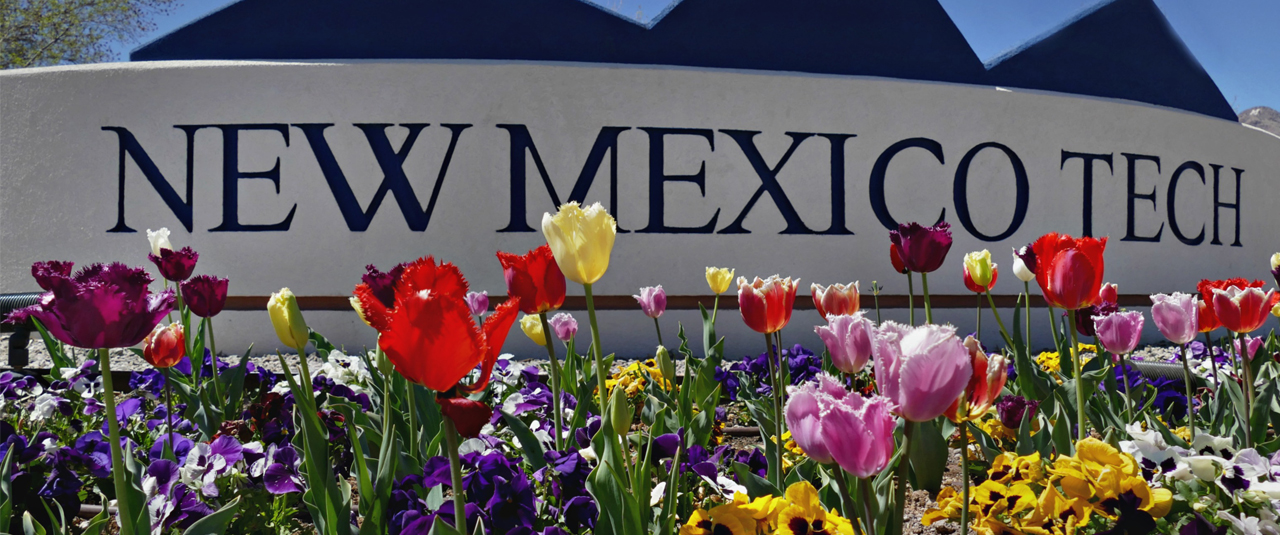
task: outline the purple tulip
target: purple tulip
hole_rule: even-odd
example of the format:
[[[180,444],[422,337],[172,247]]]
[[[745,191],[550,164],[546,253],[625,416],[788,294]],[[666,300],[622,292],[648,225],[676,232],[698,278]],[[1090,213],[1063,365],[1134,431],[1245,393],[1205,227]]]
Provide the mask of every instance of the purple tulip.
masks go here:
[[[479,316],[488,311],[489,305],[489,298],[486,291],[480,292],[470,292],[466,294],[464,298],[472,315]]]
[[[192,275],[199,256],[197,252],[188,247],[184,247],[177,251],[170,249],[160,249],[160,255],[150,254],[148,256],[164,278],[170,281],[179,282],[186,280]]]
[[[366,274],[362,276],[363,283],[368,285],[375,297],[386,307],[390,308],[394,306],[395,297],[394,293],[395,287],[407,266],[407,263],[401,263],[385,273],[380,271],[372,264],[366,266]]]
[[[578,328],[578,324],[576,320],[572,315],[565,313],[559,313],[548,320],[557,338],[563,342],[568,342],[574,338]]]
[[[829,316],[827,325],[815,327],[815,331],[823,341],[827,348],[833,365],[842,372],[849,374],[856,374],[865,366],[872,354],[875,336],[875,326],[860,310],[852,315]]]
[[[878,330],[874,353],[874,375],[882,393],[896,405],[895,411],[909,421],[920,422],[931,420],[943,414],[966,388],[973,372],[969,353],[955,333],[954,327],[929,324],[913,327],[886,320]]]
[[[917,223],[913,222],[908,224],[900,224],[898,230],[890,232],[891,242],[899,248],[902,261],[909,271],[920,273],[933,272],[940,268],[952,244],[952,237],[949,223],[941,222],[932,227],[925,227]]]
[[[223,310],[227,299],[229,280],[225,278],[214,277],[209,275],[199,275],[181,283],[180,287],[185,304],[189,307],[192,313],[203,318],[210,318],[215,316]]]
[[[1117,355],[1128,354],[1135,350],[1139,342],[1145,319],[1141,312],[1135,311],[1126,311],[1104,316],[1094,316],[1094,322],[1098,340],[1106,350]]]
[[[1199,331],[1199,309],[1195,295],[1177,292],[1171,295],[1163,294],[1155,294],[1150,296],[1153,304],[1151,311],[1154,323],[1163,335],[1173,343],[1179,345],[1186,344],[1194,340]]]
[[[791,388],[790,397],[785,410],[785,416],[793,438],[806,455],[817,462],[825,464],[834,462],[857,477],[869,477],[884,470],[893,456],[895,419],[891,413],[892,401],[882,396],[864,398],[858,394],[847,391],[835,377],[823,374],[818,376],[818,381]]]
[[[39,320],[53,337],[66,344],[87,349],[132,347],[139,344],[174,306],[175,296],[171,289],[154,295],[147,289],[152,279],[144,270],[119,263],[90,265],[71,276],[71,262],[38,262],[32,266],[33,276],[45,291],[38,304],[12,312],[5,321],[18,324],[32,318]]]
[[[654,287],[648,287],[640,288],[640,295],[633,295],[640,305],[642,310],[646,316],[656,319],[660,317],[665,311],[667,304],[667,299],[665,291],[661,285]]]
[[[999,420],[1006,428],[1015,429],[1019,428],[1024,417],[1028,412],[1033,413],[1038,409],[1039,401],[1029,400],[1021,396],[1013,395],[1008,395],[1003,397],[995,403],[995,406]]]

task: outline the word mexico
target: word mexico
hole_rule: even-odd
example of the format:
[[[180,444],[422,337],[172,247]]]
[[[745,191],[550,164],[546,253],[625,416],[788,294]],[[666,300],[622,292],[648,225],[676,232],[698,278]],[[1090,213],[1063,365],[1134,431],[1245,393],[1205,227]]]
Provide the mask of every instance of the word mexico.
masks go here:
[[[936,160],[938,176],[951,184],[952,206],[939,206],[939,222],[952,207],[955,221],[976,239],[993,242],[1010,238],[1026,220],[1033,187],[1023,158],[1052,158],[1060,176],[1041,178],[1074,182],[1081,194],[1080,234],[1094,236],[1094,182],[1101,180],[1125,181],[1124,241],[1159,242],[1172,238],[1190,247],[1203,244],[1241,246],[1241,199],[1246,170],[1220,162],[1199,161],[1135,152],[1086,152],[1063,148],[1056,154],[1019,154],[1007,142],[987,141],[970,146],[948,147],[929,137],[906,138],[884,147],[873,160],[853,163],[866,169],[856,180],[847,176],[846,147],[859,141],[856,133],[786,131],[777,133],[732,129],[602,126],[598,132],[567,196],[555,187],[528,124],[492,124],[506,134],[508,146],[483,148],[509,160],[509,219],[497,233],[536,232],[526,200],[542,185],[551,202],[584,201],[603,168],[608,175],[612,215],[633,208],[619,201],[619,151],[647,150],[647,197],[648,225],[618,232],[666,234],[750,234],[744,224],[748,215],[770,203],[786,222],[781,234],[854,235],[847,222],[846,189],[865,175],[866,203],[884,229],[896,229],[898,222],[886,200],[886,183],[896,179],[890,165],[902,154],[914,151]],[[221,222],[209,232],[289,231],[297,208],[296,203],[277,223],[249,224],[240,221],[239,186],[241,179],[271,180],[279,194],[282,174],[280,159],[268,170],[243,170],[239,154],[241,136],[249,132],[278,136],[287,150],[309,150],[350,231],[364,232],[390,193],[410,230],[427,230],[457,150],[468,143],[468,133],[480,126],[458,123],[354,123],[347,127],[359,130],[383,177],[369,203],[362,207],[325,133],[343,127],[323,123],[174,124],[186,143],[185,197],[172,187],[172,170],[162,170],[153,160],[157,147],[145,147],[127,126],[102,126],[119,141],[117,223],[106,232],[137,232],[126,223],[125,194],[131,161],[189,233],[194,227],[197,132],[208,129],[221,134]],[[706,163],[726,151],[740,151],[755,175],[750,181],[755,190],[743,207],[720,207],[702,217],[706,224],[681,226],[666,222],[668,187],[684,183],[705,198],[708,180],[716,180]],[[1011,221],[1002,229],[978,229],[971,213],[995,208],[971,205],[969,178],[974,159],[985,152],[997,155],[1012,173],[1015,204]],[[796,206],[779,177],[801,145],[820,144],[829,159],[829,207]],[[448,140],[425,207],[403,166],[419,143],[420,135],[430,127],[447,131]],[[704,144],[703,160],[685,163],[698,169],[694,174],[669,174],[665,146],[676,137]],[[790,143],[782,154],[769,158],[757,143],[761,138],[782,134]],[[829,227],[816,229],[801,216],[807,210],[830,210]],[[1178,216],[1178,205],[1199,204],[1202,220]],[[390,132],[397,128],[408,133],[396,147]],[[529,160],[538,176],[530,176]],[[680,189],[681,197],[693,190]]]

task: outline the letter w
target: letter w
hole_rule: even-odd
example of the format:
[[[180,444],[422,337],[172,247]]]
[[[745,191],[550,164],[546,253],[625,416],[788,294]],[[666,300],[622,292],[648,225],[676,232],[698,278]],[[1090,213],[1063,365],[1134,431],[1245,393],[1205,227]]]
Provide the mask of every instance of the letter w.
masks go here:
[[[315,155],[323,175],[350,230],[357,232],[365,231],[389,191],[393,195],[410,229],[414,231],[424,231],[428,225],[460,135],[471,124],[440,124],[451,131],[451,138],[426,209],[423,209],[402,168],[419,135],[429,123],[405,123],[398,125],[409,129],[408,135],[398,150],[393,149],[385,131],[393,124],[355,124],[364,134],[372,152],[384,176],[367,209],[361,208],[324,135],[324,130],[334,124],[292,124],[302,130]]]

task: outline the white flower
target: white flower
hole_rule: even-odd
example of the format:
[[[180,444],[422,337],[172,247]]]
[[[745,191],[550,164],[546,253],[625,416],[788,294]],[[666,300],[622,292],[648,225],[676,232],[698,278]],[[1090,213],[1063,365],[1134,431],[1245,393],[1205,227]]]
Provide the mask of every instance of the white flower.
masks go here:
[[[1217,513],[1218,518],[1231,522],[1233,533],[1241,535],[1280,535],[1280,528],[1274,521],[1275,515],[1262,507],[1259,511],[1259,517],[1250,517],[1243,514],[1238,518],[1225,511],[1221,511]]]
[[[598,462],[598,457],[595,451],[589,446],[588,447],[578,450],[579,455],[584,459],[590,462]]]
[[[660,505],[665,497],[666,485],[666,481],[658,482],[651,490],[650,501],[650,506],[653,507]]]
[[[158,230],[154,231],[147,229],[147,237],[149,241],[152,253],[158,257],[161,255],[161,249],[167,249],[172,250],[172,246],[169,239],[170,231],[163,227]]]
[[[329,353],[330,354],[319,370],[318,375],[322,375],[340,384],[348,386],[356,393],[360,393],[371,383],[371,375],[363,359],[358,356],[349,356],[336,349]]]
[[[482,454],[482,455],[487,453],[492,449],[487,441],[485,441],[478,438],[471,438],[462,442],[459,446],[459,455],[465,455],[474,452]]]
[[[35,400],[30,417],[34,421],[42,421],[52,416],[57,410],[58,404],[62,399],[51,394],[43,394]]]

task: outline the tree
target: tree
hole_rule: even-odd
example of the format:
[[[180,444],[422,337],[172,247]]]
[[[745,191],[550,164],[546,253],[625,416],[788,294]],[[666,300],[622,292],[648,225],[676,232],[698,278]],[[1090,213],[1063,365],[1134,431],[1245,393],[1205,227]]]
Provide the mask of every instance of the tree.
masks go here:
[[[115,59],[110,45],[116,42],[133,42],[155,28],[152,16],[169,12],[176,0],[0,0],[0,69],[98,62]]]

